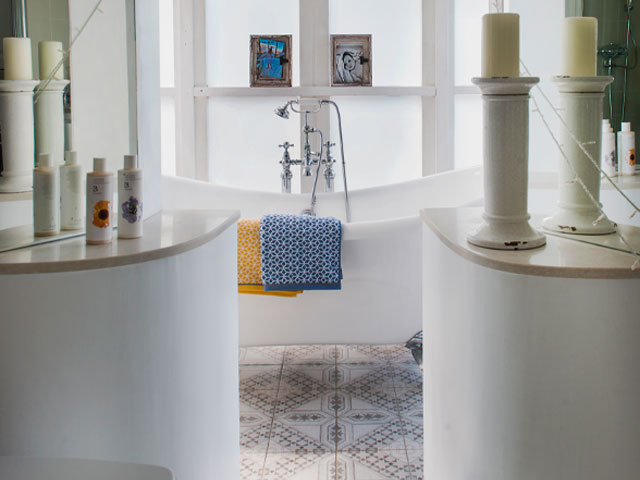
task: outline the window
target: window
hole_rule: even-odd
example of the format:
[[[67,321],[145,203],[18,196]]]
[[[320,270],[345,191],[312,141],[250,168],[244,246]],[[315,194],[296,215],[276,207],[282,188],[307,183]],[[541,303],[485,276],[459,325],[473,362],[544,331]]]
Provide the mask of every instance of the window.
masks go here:
[[[506,10],[520,14],[520,57],[533,76],[540,78],[539,86],[555,105],[559,105],[559,96],[551,78],[561,71],[562,22],[565,15],[565,3],[554,0],[541,0],[534,2],[523,0],[510,0]],[[537,112],[531,112],[530,117],[529,146],[529,171],[557,171],[559,152]],[[536,97],[541,111],[554,130],[559,131],[562,127],[546,102],[541,99],[539,90],[534,88],[531,95]]]
[[[163,174],[192,176],[215,183],[242,188],[279,191],[282,150],[277,147],[286,140],[296,145],[291,151],[293,158],[300,158],[302,120],[294,113],[287,122],[272,114],[275,108],[296,97],[328,98],[338,103],[342,114],[349,188],[362,188],[408,180],[436,170],[434,133],[436,101],[433,51],[423,52],[423,43],[434,44],[436,22],[433,2],[426,0],[405,0],[400,4],[382,0],[317,0],[309,3],[296,0],[276,0],[267,3],[256,0],[161,0],[161,30],[163,58],[161,64]],[[293,86],[289,88],[249,88],[249,35],[260,34],[291,34],[293,42]],[[329,35],[372,33],[373,87],[329,87]],[[328,114],[317,117],[318,127],[334,142],[338,142],[337,123],[334,111],[327,108]],[[308,191],[311,183],[301,178],[295,170],[293,191]],[[336,190],[342,189],[341,168],[336,168]],[[193,57],[193,73],[183,66]],[[340,163],[340,149],[332,151],[336,161]],[[199,82],[197,70],[200,64],[205,65]]]
[[[561,24],[565,14],[565,3],[554,0],[541,0],[534,2],[526,0],[491,0],[487,1],[467,0],[455,0],[455,130],[456,134],[455,149],[455,167],[460,168],[482,164],[482,101],[479,92],[471,83],[471,78],[480,74],[480,61],[481,15],[490,12],[512,12],[520,14],[520,58],[532,75],[540,78],[540,87],[554,104],[558,104],[557,90],[550,79],[560,71]],[[555,171],[557,167],[557,150],[552,139],[537,112],[531,112],[530,117],[529,146],[529,169],[535,171]],[[538,100],[541,111],[553,126],[556,121],[553,113],[544,101]],[[531,95],[540,98],[538,90],[534,89]]]
[[[255,0],[160,0],[161,12],[162,159],[163,173],[184,175],[234,187],[278,191],[281,151],[277,146],[286,140],[296,145],[291,151],[293,158],[300,158],[301,120],[295,113],[287,122],[273,115],[274,108],[295,97],[330,98],[340,105],[343,116],[347,172],[352,189],[397,182],[440,171],[482,164],[482,103],[479,91],[470,80],[480,72],[481,15],[491,11],[512,11],[520,14],[521,57],[553,102],[558,98],[550,79],[559,69],[560,22],[564,16],[565,2],[513,0],[404,0],[398,3],[387,0],[274,0],[267,3]],[[293,44],[293,88],[249,88],[249,34],[292,34]],[[329,87],[329,34],[372,33],[373,87]],[[538,115],[530,116],[530,164],[532,170],[556,170],[555,148]],[[336,142],[337,134],[334,112],[318,120],[318,126]],[[295,172],[294,191],[308,191],[310,183]],[[341,168],[337,168],[336,188],[341,188]],[[338,149],[333,151],[339,163]]]
[[[209,0],[206,4],[206,19],[207,85],[214,87],[249,87],[249,38],[251,34],[292,34],[294,55],[293,76],[293,85],[299,84],[300,61],[297,47],[299,43],[298,21],[299,17],[298,0],[271,0],[267,2],[259,0]]]

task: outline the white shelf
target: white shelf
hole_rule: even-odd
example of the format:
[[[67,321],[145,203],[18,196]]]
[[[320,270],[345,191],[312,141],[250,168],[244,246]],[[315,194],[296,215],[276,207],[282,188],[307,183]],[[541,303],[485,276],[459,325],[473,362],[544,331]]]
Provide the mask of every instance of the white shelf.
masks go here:
[[[459,85],[454,87],[454,94],[457,95],[477,95],[482,94],[480,90],[477,86],[473,85]]]
[[[363,87],[330,87],[322,86],[302,87],[194,87],[194,97],[245,97],[249,96],[310,97],[359,96],[413,96],[432,97],[436,95],[436,90],[434,86],[385,86]],[[162,89],[164,93],[169,94],[174,89]]]

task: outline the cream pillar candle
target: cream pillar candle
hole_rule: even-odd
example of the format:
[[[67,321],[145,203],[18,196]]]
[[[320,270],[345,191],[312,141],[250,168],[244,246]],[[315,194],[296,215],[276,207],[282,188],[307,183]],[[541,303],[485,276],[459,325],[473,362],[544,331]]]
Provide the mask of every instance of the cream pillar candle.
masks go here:
[[[597,19],[593,17],[569,17],[564,19],[562,34],[562,69],[561,74],[564,76],[597,76]]]
[[[482,16],[482,77],[519,77],[519,15],[514,13],[493,13]]]
[[[4,71],[4,80],[33,80],[32,60],[31,49],[31,38],[5,37],[3,41]]]
[[[63,57],[63,46],[62,42],[54,41],[43,41],[38,44],[39,54],[39,78],[43,80],[47,79],[50,74],[59,64]],[[64,80],[64,68],[62,64],[60,67],[55,73],[52,79],[55,80]]]

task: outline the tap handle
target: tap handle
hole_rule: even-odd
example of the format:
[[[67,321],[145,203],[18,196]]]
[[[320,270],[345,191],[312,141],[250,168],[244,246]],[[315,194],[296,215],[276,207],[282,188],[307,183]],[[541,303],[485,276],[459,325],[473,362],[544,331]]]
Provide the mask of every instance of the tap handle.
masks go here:
[[[295,144],[291,144],[287,141],[286,141],[282,144],[278,145],[278,147],[283,148],[285,151],[285,153],[288,152],[288,149],[295,146],[293,145]]]
[[[332,163],[336,160],[334,160],[332,155],[331,154],[331,148],[335,146],[335,143],[328,141],[324,144],[324,145],[326,149],[326,158],[325,162],[328,164]]]

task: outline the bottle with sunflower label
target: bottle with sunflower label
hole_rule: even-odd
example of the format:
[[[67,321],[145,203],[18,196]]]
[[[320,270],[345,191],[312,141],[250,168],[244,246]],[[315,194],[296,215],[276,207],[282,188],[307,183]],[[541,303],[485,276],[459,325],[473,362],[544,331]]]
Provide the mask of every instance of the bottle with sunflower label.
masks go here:
[[[106,158],[93,158],[93,171],[87,173],[86,192],[86,241],[88,245],[107,244],[112,241],[112,233],[114,224],[112,216],[113,206],[114,174],[106,171]]]

